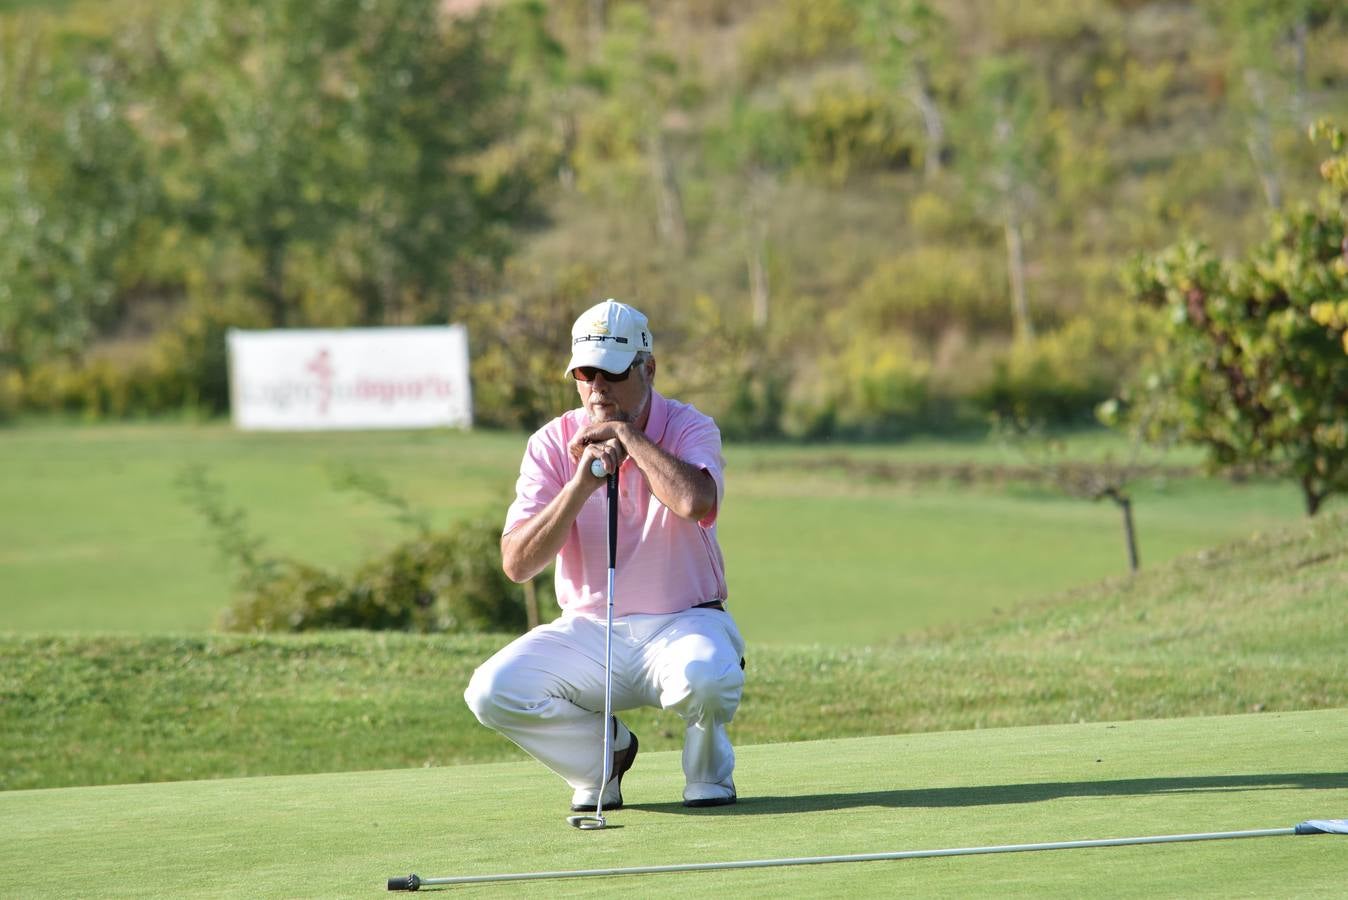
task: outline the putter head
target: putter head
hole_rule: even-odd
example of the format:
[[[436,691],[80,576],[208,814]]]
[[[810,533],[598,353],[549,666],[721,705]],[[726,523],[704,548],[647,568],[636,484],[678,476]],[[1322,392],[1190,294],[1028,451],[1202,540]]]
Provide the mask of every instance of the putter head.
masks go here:
[[[607,823],[602,814],[596,815],[575,815],[567,817],[568,824],[580,830],[597,830],[605,828]]]

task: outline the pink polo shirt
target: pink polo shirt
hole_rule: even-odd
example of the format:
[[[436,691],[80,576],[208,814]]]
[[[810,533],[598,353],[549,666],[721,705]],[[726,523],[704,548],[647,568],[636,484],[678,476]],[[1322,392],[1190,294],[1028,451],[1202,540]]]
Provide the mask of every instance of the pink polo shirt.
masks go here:
[[[701,522],[691,522],[676,515],[654,497],[645,478],[632,459],[624,460],[619,473],[619,504],[614,615],[672,613],[727,596],[723,557],[716,538],[715,522],[725,490],[719,430],[712,419],[689,405],[652,393],[651,408],[645,434],[666,452],[711,474],[717,489],[717,505]],[[558,603],[564,611],[599,617],[605,616],[607,580],[607,491],[601,487],[588,497],[557,557],[555,584]],[[574,409],[548,423],[529,438],[516,488],[516,497],[507,513],[504,534],[541,512],[571,478],[577,466],[566,449],[571,438],[589,422],[584,409]]]

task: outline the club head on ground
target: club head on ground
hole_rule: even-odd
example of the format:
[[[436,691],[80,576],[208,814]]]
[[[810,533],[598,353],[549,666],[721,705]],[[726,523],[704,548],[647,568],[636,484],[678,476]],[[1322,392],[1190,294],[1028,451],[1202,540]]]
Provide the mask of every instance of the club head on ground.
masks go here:
[[[606,819],[601,815],[575,815],[567,817],[568,824],[580,830],[597,830],[605,828],[607,825]]]

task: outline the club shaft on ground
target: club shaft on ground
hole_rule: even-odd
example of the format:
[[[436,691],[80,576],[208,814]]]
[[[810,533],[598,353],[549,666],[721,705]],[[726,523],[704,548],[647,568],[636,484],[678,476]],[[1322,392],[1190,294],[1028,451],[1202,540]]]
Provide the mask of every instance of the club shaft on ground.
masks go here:
[[[423,886],[589,877],[653,874],[878,861],[1038,851],[1097,848],[1137,845],[1296,835],[1295,827],[1273,829],[1105,839],[891,852],[882,853],[716,862],[597,869],[448,877],[420,879]]]

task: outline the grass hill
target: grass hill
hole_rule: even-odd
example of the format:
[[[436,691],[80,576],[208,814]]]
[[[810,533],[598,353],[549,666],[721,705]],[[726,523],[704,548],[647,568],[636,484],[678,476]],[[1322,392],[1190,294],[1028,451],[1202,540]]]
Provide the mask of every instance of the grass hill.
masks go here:
[[[1298,527],[1188,556],[1130,579],[1113,579],[985,622],[867,647],[803,646],[751,647],[747,693],[732,732],[739,745],[925,731],[1348,707],[1348,622],[1340,609],[1348,584],[1348,515],[1338,513]],[[440,765],[520,758],[519,752],[472,721],[459,696],[474,666],[507,639],[503,636],[437,637],[343,633],[293,637],[0,635],[0,786],[10,789]],[[680,746],[675,719],[642,710],[628,719],[652,752]]]
[[[77,428],[28,426],[0,433],[7,477],[0,480],[0,539],[0,629],[32,633],[75,631],[155,635],[206,632],[236,591],[239,567],[230,564],[178,480],[188,466],[200,466],[221,489],[221,502],[246,514],[246,529],[268,552],[345,574],[415,534],[386,503],[340,485],[345,472],[382,482],[436,529],[479,517],[498,525],[513,491],[524,434],[494,432],[241,434],[226,425],[139,424]],[[1066,496],[1014,473],[1020,455],[995,441],[932,440],[898,444],[728,445],[729,487],[718,533],[728,561],[731,598],[740,627],[755,645],[792,643],[867,644],[941,623],[977,621],[993,613],[1125,570],[1126,560],[1117,510]],[[1254,532],[1272,532],[1303,517],[1290,484],[1147,476],[1131,482],[1144,567]],[[1130,453],[1124,438],[1104,432],[1074,434],[1065,446],[1072,459],[1105,465]],[[840,617],[818,600],[843,590],[850,595],[848,614]],[[1166,462],[1189,464],[1197,455],[1170,454]]]

